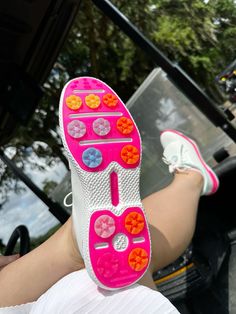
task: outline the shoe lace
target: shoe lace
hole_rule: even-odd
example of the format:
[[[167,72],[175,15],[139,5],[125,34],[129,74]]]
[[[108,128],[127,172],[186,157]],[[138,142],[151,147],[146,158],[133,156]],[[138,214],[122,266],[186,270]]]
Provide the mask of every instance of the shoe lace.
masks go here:
[[[180,147],[180,153],[179,151],[180,158],[178,158],[178,161],[174,162],[174,161],[169,159],[164,156],[162,158],[163,162],[169,166],[169,172],[172,173],[177,172],[175,171],[181,172],[185,172],[192,167],[185,158],[184,150],[184,146],[182,143]]]
[[[72,192],[69,192],[64,198],[63,203],[65,207],[71,207],[73,203],[72,200],[70,204],[67,203],[67,200],[70,195],[72,195]]]

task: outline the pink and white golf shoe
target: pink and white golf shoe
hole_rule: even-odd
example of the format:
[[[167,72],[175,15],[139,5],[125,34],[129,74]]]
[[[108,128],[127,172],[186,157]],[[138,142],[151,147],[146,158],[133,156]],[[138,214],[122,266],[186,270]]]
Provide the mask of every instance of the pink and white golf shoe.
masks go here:
[[[204,182],[202,190],[201,195],[207,195],[215,193],[219,187],[219,181],[217,176],[215,172],[208,165],[203,158],[196,142],[182,133],[176,130],[169,130],[162,131],[160,138],[160,140],[164,150],[163,156],[163,160],[169,167],[169,172],[192,170],[198,171],[203,176]]]
[[[60,102],[60,125],[63,143],[67,153],[71,170],[73,200],[72,219],[76,238],[79,248],[84,260],[87,271],[96,284],[103,288],[112,290],[128,286],[136,282],[143,276],[149,265],[151,252],[148,226],[141,200],[139,190],[139,181],[141,161],[141,139],[136,125],[124,104],[118,96],[110,87],[100,80],[90,77],[83,77],[74,79],[67,83],[62,92]]]

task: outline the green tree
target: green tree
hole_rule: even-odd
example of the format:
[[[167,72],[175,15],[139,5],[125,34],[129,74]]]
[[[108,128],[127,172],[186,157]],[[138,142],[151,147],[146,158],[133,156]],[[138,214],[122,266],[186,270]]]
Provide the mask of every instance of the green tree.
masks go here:
[[[61,160],[67,168],[67,162],[61,144],[58,127],[58,104],[61,90],[67,80],[76,76],[89,75],[98,77],[112,86],[122,97],[126,101],[133,93],[155,65],[144,52],[143,52],[105,16],[94,6],[91,0],[84,0],[63,48],[53,68],[47,81],[44,85],[45,95],[28,126],[20,128],[15,138],[4,147],[14,149],[14,160],[23,170],[25,165],[29,163],[32,169],[36,168],[44,171],[43,166],[34,161],[25,153],[29,148],[49,165]],[[235,0],[180,0],[176,1],[166,0],[146,0],[128,1],[114,0],[113,3],[149,38],[173,61],[177,62],[190,76],[210,94],[220,101],[216,96],[216,90],[214,80],[215,76],[229,63],[235,58],[236,14]],[[12,189],[19,190],[21,185],[15,183],[12,174],[3,166],[1,178],[1,191],[5,201],[8,191]]]
[[[156,26],[150,36],[161,50],[172,60],[177,62],[196,82],[214,98],[219,101],[217,91],[214,80],[216,75],[220,73],[228,63],[235,58],[234,46],[235,32],[236,6],[233,0],[222,1],[220,0],[211,0],[207,1],[199,0],[182,0],[173,2],[169,0],[161,0],[159,1],[153,1],[153,10],[156,14],[155,18]]]

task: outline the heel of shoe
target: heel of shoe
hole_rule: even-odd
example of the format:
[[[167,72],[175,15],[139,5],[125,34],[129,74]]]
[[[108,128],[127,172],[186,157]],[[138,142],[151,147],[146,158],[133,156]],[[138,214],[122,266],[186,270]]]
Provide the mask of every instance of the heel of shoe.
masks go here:
[[[94,273],[101,286],[111,289],[115,289],[130,285],[140,279],[147,269],[150,261],[150,245],[149,234],[146,220],[142,209],[138,207],[127,208],[121,216],[117,216],[107,210],[97,211],[91,215],[89,230],[89,256]]]

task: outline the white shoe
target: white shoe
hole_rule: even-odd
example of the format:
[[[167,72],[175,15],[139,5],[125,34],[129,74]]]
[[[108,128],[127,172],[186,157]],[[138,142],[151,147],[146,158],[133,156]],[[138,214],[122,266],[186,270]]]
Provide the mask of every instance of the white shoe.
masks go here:
[[[161,133],[160,140],[163,147],[164,148],[163,159],[164,162],[169,165],[169,171],[172,173],[176,171],[183,171],[187,169],[191,169],[199,171],[202,175],[204,179],[204,183],[201,195],[207,195],[212,194],[216,192],[219,186],[219,181],[214,171],[207,165],[202,156],[196,143],[191,139],[186,136],[180,132],[175,130],[166,130]]]
[[[151,252],[149,230],[143,207],[141,202],[139,190],[139,182],[141,159],[141,139],[137,128],[130,114],[117,94],[108,86],[100,80],[89,77],[82,77],[71,80],[63,89],[60,101],[60,110],[59,115],[62,140],[70,162],[73,199],[72,218],[76,239],[88,273],[98,286],[111,290],[125,287],[137,282],[144,274],[149,267]]]

